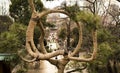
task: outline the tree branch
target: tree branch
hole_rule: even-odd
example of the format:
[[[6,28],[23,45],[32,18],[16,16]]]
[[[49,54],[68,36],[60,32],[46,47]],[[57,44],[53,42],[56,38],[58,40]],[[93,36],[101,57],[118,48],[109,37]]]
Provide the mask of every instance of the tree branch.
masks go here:
[[[31,50],[32,45],[31,47],[29,42],[30,41],[26,42],[26,49],[28,52],[32,57],[37,57],[39,55],[35,52],[33,52],[32,48]]]
[[[76,22],[77,26],[78,26],[79,34],[79,39],[78,43],[76,47],[72,53],[71,56],[75,56],[74,55],[79,53],[79,49],[81,48],[82,40],[82,24],[79,24],[79,22]]]
[[[39,14],[39,18],[40,18],[48,14],[53,13],[61,13],[65,14],[69,16],[69,13],[65,12],[67,11],[61,10],[53,9],[55,10],[45,10],[40,13]]]
[[[36,60],[35,56],[32,60],[29,60],[25,58],[19,54],[18,54],[22,60],[30,63],[35,61]]]
[[[34,62],[36,59],[36,57],[32,58],[34,59],[29,60],[23,57],[21,54],[22,51],[18,51],[18,54],[22,60],[23,60],[30,63],[30,62]]]
[[[71,60],[75,60],[81,62],[88,62],[94,60],[96,58],[97,50],[97,30],[96,30],[92,32],[93,38],[93,47],[94,49],[91,57],[89,58],[85,58],[73,57],[70,55],[67,57]]]
[[[51,64],[56,65],[58,64],[58,59],[48,59],[48,60]]]
[[[32,12],[36,12],[35,7],[33,1],[34,0],[28,0],[28,2],[30,6]]]
[[[40,53],[39,54],[37,58],[38,59],[43,60],[47,60],[51,58],[59,55],[63,55],[64,54],[64,50],[57,50],[57,51],[49,53],[44,54]]]
[[[37,57],[37,53],[36,52],[38,51],[34,43],[33,38],[34,29],[37,23],[37,22],[32,19],[32,18],[36,18],[37,16],[37,14],[36,13],[32,13],[31,19],[27,28],[26,35],[26,49],[31,56],[36,57]]]
[[[39,53],[37,57],[35,57],[31,60],[29,60],[21,56],[20,52],[19,50],[18,54],[22,60],[26,61],[27,62],[33,62],[37,60],[47,60],[51,58],[59,55],[63,55],[64,54],[64,50],[59,50],[51,53],[47,53],[45,54]],[[55,60],[54,62],[56,62]],[[53,61],[53,60],[52,59],[52,61]]]
[[[95,3],[89,0],[85,0],[88,2],[92,4]]]
[[[38,26],[39,26],[41,34],[39,38],[39,43],[41,48],[39,49],[40,51],[41,52],[45,54],[47,53],[47,52],[44,45],[44,38],[45,34],[44,27],[41,21],[39,20]]]

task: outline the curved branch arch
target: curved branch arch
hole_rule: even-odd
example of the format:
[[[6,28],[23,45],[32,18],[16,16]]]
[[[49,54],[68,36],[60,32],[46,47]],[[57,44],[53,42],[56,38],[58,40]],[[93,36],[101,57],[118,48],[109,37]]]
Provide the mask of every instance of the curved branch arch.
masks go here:
[[[41,18],[46,15],[50,13],[62,13],[66,14],[68,13],[62,10],[46,10],[40,13],[34,12],[33,11],[28,27],[26,33],[26,48],[28,52],[32,57],[36,57],[40,59],[43,59],[43,55],[42,57],[41,54],[42,52],[44,55],[47,55],[47,52],[44,46],[43,40],[44,40],[45,33],[43,25],[40,20],[40,18]],[[39,26],[41,31],[41,35],[39,39],[41,49],[40,47],[41,50],[42,48],[41,52],[41,53],[40,53],[34,43],[33,36],[34,32],[34,29],[36,26],[37,23],[38,25]],[[56,50],[57,55],[63,55],[64,53],[63,49],[61,54],[60,50],[58,53]],[[55,53],[51,53],[51,55],[49,53],[49,56],[53,56],[53,57],[56,56]]]
[[[33,12],[31,18],[31,20],[30,20],[26,34],[26,48],[28,52],[29,52],[31,56],[36,57],[40,56],[39,55],[38,49],[36,47],[34,43],[33,37],[34,29],[37,23],[40,28],[42,34],[41,35],[39,39],[41,50],[42,48],[41,52],[44,54],[48,53],[47,52],[44,46],[43,40],[44,38],[45,33],[43,25],[40,20],[40,18],[41,18],[46,15],[52,13],[62,13],[68,16],[69,16],[69,13],[65,12],[67,11],[61,10],[45,10],[39,13],[35,12],[34,13],[35,8],[33,2],[33,0],[30,0],[30,2],[29,0],[30,6]],[[77,25],[80,31],[79,32],[80,36],[79,39],[80,37],[79,42],[76,48],[75,49],[75,50],[72,54],[73,57],[76,53],[80,52],[78,51],[81,46],[82,40],[82,31],[81,24],[80,26],[78,22],[76,22]],[[39,20],[39,24],[38,22]],[[34,19],[36,20],[33,20]]]
[[[78,43],[76,47],[72,53],[68,55],[64,55],[65,53],[65,51],[63,50],[58,50],[54,52],[48,53],[45,48],[44,43],[45,31],[42,23],[40,19],[46,15],[50,14],[51,13],[62,13],[68,16],[69,18],[69,13],[65,12],[67,11],[61,10],[56,10],[58,9],[52,10],[45,10],[41,12],[40,13],[36,12],[34,5],[33,0],[29,0],[29,3],[32,10],[32,15],[30,20],[29,23],[26,33],[26,49],[31,56],[35,58],[32,60],[30,60],[22,59],[27,61],[30,62],[31,62],[35,60],[50,60],[48,61],[55,65],[57,62],[58,64],[56,65],[59,70],[58,69],[58,73],[62,73],[64,72],[63,69],[64,69],[66,64],[71,60],[76,60],[80,62],[82,61],[83,62],[87,62],[92,60],[95,59],[97,51],[97,30],[93,30],[93,50],[94,48],[92,56],[90,58],[86,59],[87,58],[82,59],[77,57],[74,57],[75,54],[78,54],[81,47],[82,41],[82,24],[80,24],[80,23],[76,21],[75,23],[76,23],[79,30],[79,38]],[[33,33],[34,35],[34,29],[36,26],[37,25],[38,25],[40,29],[41,33],[40,37],[39,38],[40,49],[39,49],[35,46],[33,38],[34,38]],[[63,59],[57,60],[52,60],[51,58],[59,55],[63,55],[64,57]]]
[[[43,40],[44,38],[45,33],[43,25],[40,20],[40,18],[41,18],[46,15],[52,13],[62,13],[68,16],[69,16],[69,13],[68,13],[63,10],[45,10],[40,13],[33,13],[29,24],[28,27],[26,34],[26,40],[28,40],[26,44],[27,47],[25,48],[27,48],[29,53],[34,57],[40,56],[37,54],[39,53],[34,53],[34,52],[39,51],[38,50],[34,44],[33,38],[34,28],[36,26],[37,22],[34,20],[32,19],[35,18],[39,18],[39,20],[37,21],[39,21],[38,25],[40,28],[42,34],[41,35],[39,39],[40,44],[42,51],[40,51],[44,54],[48,53],[47,52],[44,46]],[[79,36],[80,34],[79,39],[79,41],[75,49],[71,55],[72,56],[73,56],[77,53],[78,53],[82,43],[82,25],[78,23],[80,22],[76,22],[77,25],[79,30]],[[30,43],[31,45],[31,49],[32,49],[35,51],[33,52],[34,51],[30,50],[30,48]]]

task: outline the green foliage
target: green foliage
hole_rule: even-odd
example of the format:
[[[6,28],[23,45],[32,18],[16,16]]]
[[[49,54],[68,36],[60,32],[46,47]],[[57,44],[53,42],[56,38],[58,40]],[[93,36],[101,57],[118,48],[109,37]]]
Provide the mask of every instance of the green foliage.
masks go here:
[[[120,63],[120,44],[119,46],[120,43],[116,42],[112,42],[111,45],[112,50],[113,48],[113,52],[109,57],[110,60],[119,61]]]
[[[76,4],[72,6],[68,6],[64,8],[66,12],[67,11],[68,12],[71,19],[75,21],[78,20],[76,19],[77,13],[77,12],[81,11],[80,10],[78,5]]]
[[[11,25],[9,29],[9,32],[13,33],[14,35],[15,33],[18,38],[18,40],[20,40],[22,45],[26,44],[25,43],[26,34],[27,26],[26,26],[22,24],[15,23]]]
[[[97,54],[97,59],[91,62],[90,61],[89,68],[90,73],[107,73],[107,67],[106,67],[108,63],[109,57],[112,53],[112,50],[109,44],[110,43],[105,42],[103,44],[102,42],[99,46],[98,55]]]
[[[28,0],[11,0],[12,4],[10,7],[10,14],[15,20],[15,22],[23,23],[24,24],[28,24],[28,22],[30,18],[30,12],[31,14],[29,6],[27,5],[29,5],[27,1]]]
[[[10,7],[10,14],[15,20],[15,22],[22,23],[22,24],[26,24],[27,25],[30,19],[31,13],[29,5],[28,0],[11,0],[12,4]],[[37,11],[41,11],[45,8],[43,8],[43,5],[41,1],[42,0],[33,0],[35,4],[35,7]]]
[[[44,21],[44,26],[51,27],[55,27],[56,25],[51,23],[45,22]]]
[[[26,27],[24,25],[15,23],[16,24],[12,24],[9,29],[9,31],[4,32],[0,34],[0,42],[1,40],[0,45],[0,52],[5,52],[7,53],[10,52],[8,53],[15,52],[19,49],[17,48],[22,48],[22,47],[25,43],[25,35]]]
[[[9,31],[3,32],[0,34],[0,42],[1,40],[0,45],[0,52],[3,53],[11,53],[9,54],[13,53],[17,53],[17,51],[24,48],[25,43],[26,31],[27,27],[26,26],[22,24],[15,23],[13,24],[9,27]],[[12,68],[13,68],[19,63],[21,63],[21,60],[17,54],[13,54],[15,55],[12,55],[12,57],[9,57],[9,56],[5,58],[5,62],[11,65],[9,66]]]
[[[89,69],[90,67],[89,71],[92,73],[108,73],[107,69],[108,71],[108,65],[110,60],[117,62],[119,62],[120,60],[120,44],[119,46],[120,43],[118,42],[119,38],[118,39],[119,33],[118,35],[119,31],[119,28],[115,27],[112,26],[111,28],[107,27],[106,28],[102,27],[103,28],[99,29],[98,34],[98,41],[99,49],[97,59],[91,62],[90,62],[89,66],[90,64]],[[114,66],[109,66],[112,68],[115,66],[113,65]]]
[[[34,0],[36,10],[40,12],[43,10],[45,9],[42,7],[44,7],[42,1],[40,0]]]
[[[107,63],[108,60],[108,58],[111,55],[113,50],[111,48],[110,46],[109,43],[106,42],[102,43],[99,45],[99,51],[98,51],[99,55],[98,55],[98,60],[103,62],[103,64]],[[100,60],[99,59],[100,59]]]
[[[27,70],[21,69],[18,71],[16,72],[19,73],[27,73],[25,71]]]
[[[77,43],[78,43],[79,35],[79,31],[77,27],[76,27],[72,29],[71,34],[72,32],[72,37],[74,40],[72,43],[72,47],[76,47]]]
[[[107,41],[109,42],[112,38],[113,39],[114,38],[110,31],[109,31],[106,29],[99,29],[98,34],[98,43],[108,42]]]
[[[77,35],[78,37],[79,33],[79,29],[76,27],[72,29],[72,35]]]
[[[109,44],[110,43],[105,42],[103,44],[102,42],[99,46],[99,48],[97,58],[95,61],[99,63],[96,65],[106,65],[108,61],[109,56],[112,54],[112,50]]]
[[[0,42],[1,40],[0,45],[0,52],[13,52],[14,51],[15,52],[16,51],[19,46],[20,48],[21,43],[20,45],[20,41],[19,41],[17,36],[15,35],[17,34],[13,34],[10,32],[5,32],[1,34],[0,37]]]
[[[109,56],[109,60],[114,60],[112,61],[120,62],[120,48],[116,49],[114,49],[112,54]],[[117,44],[116,46],[118,47]],[[120,47],[120,46],[119,45],[119,47]]]
[[[8,30],[9,26],[13,23],[12,19],[8,16],[4,15],[6,16],[1,16],[0,14],[0,33],[1,33]]]
[[[19,62],[20,64],[21,59],[20,58],[17,54],[13,53],[14,54],[7,54],[4,59],[5,64],[8,64],[12,70]]]
[[[34,42],[36,46],[37,46],[37,45],[39,42],[39,40],[38,40],[40,36],[41,32],[40,34],[40,30],[39,27],[35,27],[34,32]]]
[[[77,21],[81,21],[82,23],[86,24],[86,26],[88,30],[97,29],[100,27],[100,22],[101,24],[100,17],[97,15],[93,15],[92,13],[85,11],[81,11],[77,13],[77,18],[76,16]]]
[[[85,62],[79,62],[75,61],[71,61],[67,64],[66,69],[66,70],[70,70],[74,72],[80,72],[81,73],[81,71],[87,67],[87,63]],[[67,72],[68,73],[70,71]],[[70,73],[71,73],[72,72],[70,72]]]
[[[71,19],[75,21],[80,21],[85,24],[86,24],[86,26],[89,30],[94,29],[98,29],[101,23],[100,18],[101,20],[100,16],[96,15],[93,15],[91,12],[85,11],[80,10],[79,5],[78,7],[76,3],[75,5],[71,6],[65,6],[64,9],[68,12]]]
[[[66,10],[69,14],[70,12],[70,18],[75,21],[81,21],[84,25],[85,26],[83,30],[83,40],[84,40],[82,44],[83,44],[82,48],[91,48],[90,46],[94,45],[92,44],[92,40],[89,39],[93,39],[92,38],[90,34],[91,30],[94,30],[98,29],[98,46],[100,46],[97,48],[99,48],[98,52],[97,59],[89,63],[89,68],[88,66],[89,72],[90,73],[108,73],[108,68],[107,68],[109,60],[111,60],[111,59],[118,62],[119,60],[120,62],[120,44],[119,46],[120,42],[120,38],[119,40],[120,34],[119,34],[120,32],[119,31],[120,27],[119,26],[113,27],[115,26],[110,27],[110,29],[108,29],[109,26],[105,28],[103,28],[105,27],[100,28],[101,26],[100,27],[101,21],[101,20],[100,16],[93,14],[91,12],[79,10],[79,9],[80,8],[76,8],[78,9],[77,11],[74,6],[72,7],[66,7]],[[74,35],[77,35],[75,34],[74,34],[75,32],[79,32],[75,30],[71,32],[73,32],[73,36]],[[99,28],[101,29],[99,29],[97,28]],[[75,41],[77,41],[76,39]],[[86,41],[87,40],[89,41]]]
[[[62,29],[59,31],[58,37],[63,40],[66,38],[67,34],[66,32],[68,31],[64,28],[60,28]]]

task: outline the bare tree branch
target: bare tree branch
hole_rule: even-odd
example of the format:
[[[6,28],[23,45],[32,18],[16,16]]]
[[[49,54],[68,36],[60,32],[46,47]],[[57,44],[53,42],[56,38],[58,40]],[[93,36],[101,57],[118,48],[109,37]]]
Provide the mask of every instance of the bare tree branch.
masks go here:
[[[90,3],[95,3],[89,0],[85,0]]]
[[[108,9],[110,8],[110,5],[111,5],[111,0],[109,0],[109,3],[108,6],[106,7],[103,3],[104,8],[107,10],[103,12],[107,14],[103,16],[103,15],[101,17],[103,17],[103,20],[102,23],[104,24],[105,23],[105,19],[106,19],[108,13],[106,13],[106,11],[108,12]],[[108,8],[107,7],[108,7]]]

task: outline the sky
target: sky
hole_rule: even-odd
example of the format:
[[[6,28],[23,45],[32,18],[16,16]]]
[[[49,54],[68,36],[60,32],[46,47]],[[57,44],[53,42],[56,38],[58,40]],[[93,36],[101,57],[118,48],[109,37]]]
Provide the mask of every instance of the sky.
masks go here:
[[[72,4],[73,2],[73,5],[75,0],[61,0],[49,1],[42,0],[45,7],[48,8],[52,9],[57,6],[59,6],[63,3],[62,2],[66,1],[69,6],[70,3],[71,2],[68,2],[69,1],[71,1]],[[0,16],[2,14],[3,10],[5,11],[8,16],[9,13],[9,5],[11,4],[10,0],[0,0]],[[113,4],[114,3],[115,3],[119,5],[120,7],[120,2],[118,2],[115,0],[111,0]],[[81,2],[77,3],[80,5],[83,5],[83,3]],[[77,0],[75,1],[85,1],[83,0]],[[108,0],[104,0],[106,1]]]
[[[78,2],[78,4],[83,4],[82,0],[55,0],[55,1],[45,1],[45,0],[42,0],[43,4],[45,5],[46,8],[50,8],[50,9],[53,9],[54,7],[59,6],[64,2],[66,1],[67,2],[67,5],[72,5],[72,4],[75,4],[75,1],[77,1]],[[79,1],[79,2],[78,1]]]
[[[51,9],[57,6],[60,6],[62,2],[66,1],[65,0],[61,0],[49,1],[42,0],[44,5],[45,5],[46,8],[50,8]]]
[[[9,15],[9,5],[11,4],[10,0],[0,0],[0,15]]]
[[[75,1],[77,1],[78,4],[82,6],[83,5],[83,1],[84,1],[86,0],[62,0],[49,1],[42,0],[44,5],[45,5],[46,8],[50,8],[51,9],[57,6],[59,6],[63,3],[61,2],[67,1],[67,4],[70,5],[70,2],[71,1],[71,3],[73,3],[74,5]],[[116,4],[119,5],[120,8],[120,2],[119,2],[115,0],[111,0],[112,4]],[[110,1],[106,0],[104,1],[108,1],[106,4],[107,6],[109,2]]]

